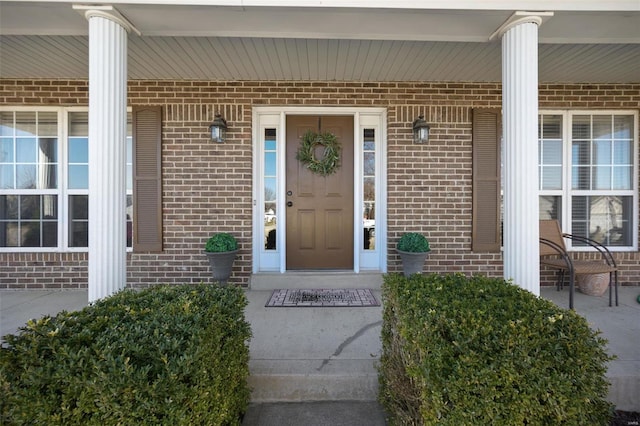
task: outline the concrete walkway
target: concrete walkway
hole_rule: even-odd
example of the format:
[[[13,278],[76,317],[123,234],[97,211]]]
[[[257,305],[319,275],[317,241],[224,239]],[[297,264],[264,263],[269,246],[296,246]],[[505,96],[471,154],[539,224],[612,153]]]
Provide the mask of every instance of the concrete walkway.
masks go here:
[[[262,300],[268,292],[260,291],[247,291],[250,302],[248,316],[254,330],[259,330],[251,345],[252,358],[261,353],[265,356],[257,364],[267,365],[268,358],[276,353],[280,344],[264,334],[268,329],[280,331],[274,334],[288,339],[292,349],[297,345],[295,339],[299,338],[298,350],[303,351],[305,344],[313,354],[305,355],[299,352],[297,356],[314,360],[325,365],[345,363],[362,356],[357,354],[358,350],[375,361],[379,353],[378,324],[380,310],[364,310],[372,308],[354,308],[356,316],[361,317],[353,328],[345,327],[340,315],[347,314],[350,309],[340,308],[265,308]],[[627,411],[640,411],[640,305],[636,300],[640,292],[640,287],[622,287],[620,291],[620,307],[608,307],[608,296],[594,297],[575,292],[575,309],[587,319],[593,328],[601,330],[603,337],[608,340],[608,352],[618,357],[609,367],[608,376],[612,384],[609,399],[616,404],[617,409]],[[361,398],[310,402],[302,399],[297,403],[278,401],[268,401],[264,398],[258,398],[251,405],[245,417],[244,425],[375,425],[384,425],[384,413],[373,398]],[[77,310],[86,306],[87,292],[80,290],[56,291],[17,291],[1,290],[0,295],[0,336],[14,332],[32,318],[39,318],[44,315],[53,315],[62,310]],[[323,331],[343,328],[341,335],[324,348],[309,340],[309,325]],[[542,297],[552,300],[563,308],[568,308],[568,290],[558,292],[553,288],[542,288]],[[258,347],[262,340],[268,346]],[[327,336],[332,339],[330,331]]]

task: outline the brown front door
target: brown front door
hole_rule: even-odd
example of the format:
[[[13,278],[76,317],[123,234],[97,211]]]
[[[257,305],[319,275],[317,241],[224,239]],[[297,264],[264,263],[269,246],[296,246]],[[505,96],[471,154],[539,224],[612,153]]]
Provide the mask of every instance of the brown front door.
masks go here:
[[[287,269],[297,270],[314,269],[353,269],[353,261],[353,116],[288,116],[286,134],[287,155],[286,160],[286,225]],[[296,157],[302,137],[307,130],[322,133],[329,131],[334,134],[341,145],[340,166],[335,174],[324,176],[309,171]],[[318,148],[317,158],[321,158],[323,148]]]

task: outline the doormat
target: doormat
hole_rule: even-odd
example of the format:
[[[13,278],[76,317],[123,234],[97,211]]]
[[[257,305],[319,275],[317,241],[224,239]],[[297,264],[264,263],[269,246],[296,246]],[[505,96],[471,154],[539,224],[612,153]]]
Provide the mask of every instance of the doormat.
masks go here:
[[[380,306],[371,289],[275,289],[264,307],[357,307]]]

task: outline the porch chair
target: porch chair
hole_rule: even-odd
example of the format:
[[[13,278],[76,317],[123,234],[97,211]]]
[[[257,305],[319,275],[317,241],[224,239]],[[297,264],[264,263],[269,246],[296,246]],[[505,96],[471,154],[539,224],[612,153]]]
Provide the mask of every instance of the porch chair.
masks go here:
[[[569,272],[569,307],[573,310],[573,300],[575,284],[575,279],[577,274],[585,275],[609,273],[609,306],[612,306],[612,286],[615,286],[615,302],[618,307],[618,268],[612,253],[602,244],[589,238],[563,233],[557,220],[540,220],[540,264],[558,270],[558,277],[557,290],[561,289],[564,283],[565,272]],[[601,260],[574,260],[567,251],[564,240],[565,238],[585,243],[597,250],[601,255]]]

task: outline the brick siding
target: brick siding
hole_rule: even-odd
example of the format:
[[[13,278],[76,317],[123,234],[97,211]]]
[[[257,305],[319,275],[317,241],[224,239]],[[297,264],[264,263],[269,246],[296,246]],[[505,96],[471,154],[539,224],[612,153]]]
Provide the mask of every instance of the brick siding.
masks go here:
[[[163,105],[163,217],[164,251],[158,254],[128,253],[128,285],[142,287],[158,283],[193,283],[210,280],[208,263],[202,253],[204,242],[212,232],[227,231],[237,236],[241,247],[240,257],[235,264],[232,282],[246,286],[251,272],[252,234],[252,165],[251,114],[253,106],[333,106],[384,107],[388,109],[388,268],[390,272],[399,271],[399,260],[392,248],[402,232],[410,230],[428,235],[433,250],[427,262],[427,269],[434,272],[459,272],[502,276],[502,256],[498,253],[475,253],[471,251],[472,177],[471,112],[474,107],[501,107],[501,87],[499,83],[351,82],[252,82],[164,81],[129,81],[129,105]],[[83,253],[0,253],[0,288],[86,288],[87,255]],[[640,84],[548,84],[540,86],[540,108],[569,109],[640,109]],[[88,104],[87,81],[0,79],[0,105],[75,106]],[[616,253],[621,266],[621,279],[624,284],[640,284],[640,253]],[[229,122],[228,142],[219,145],[208,142],[207,127],[218,110]],[[429,145],[414,145],[411,141],[411,121],[421,113],[432,126]],[[543,270],[543,284],[549,284],[554,279],[550,272]]]

